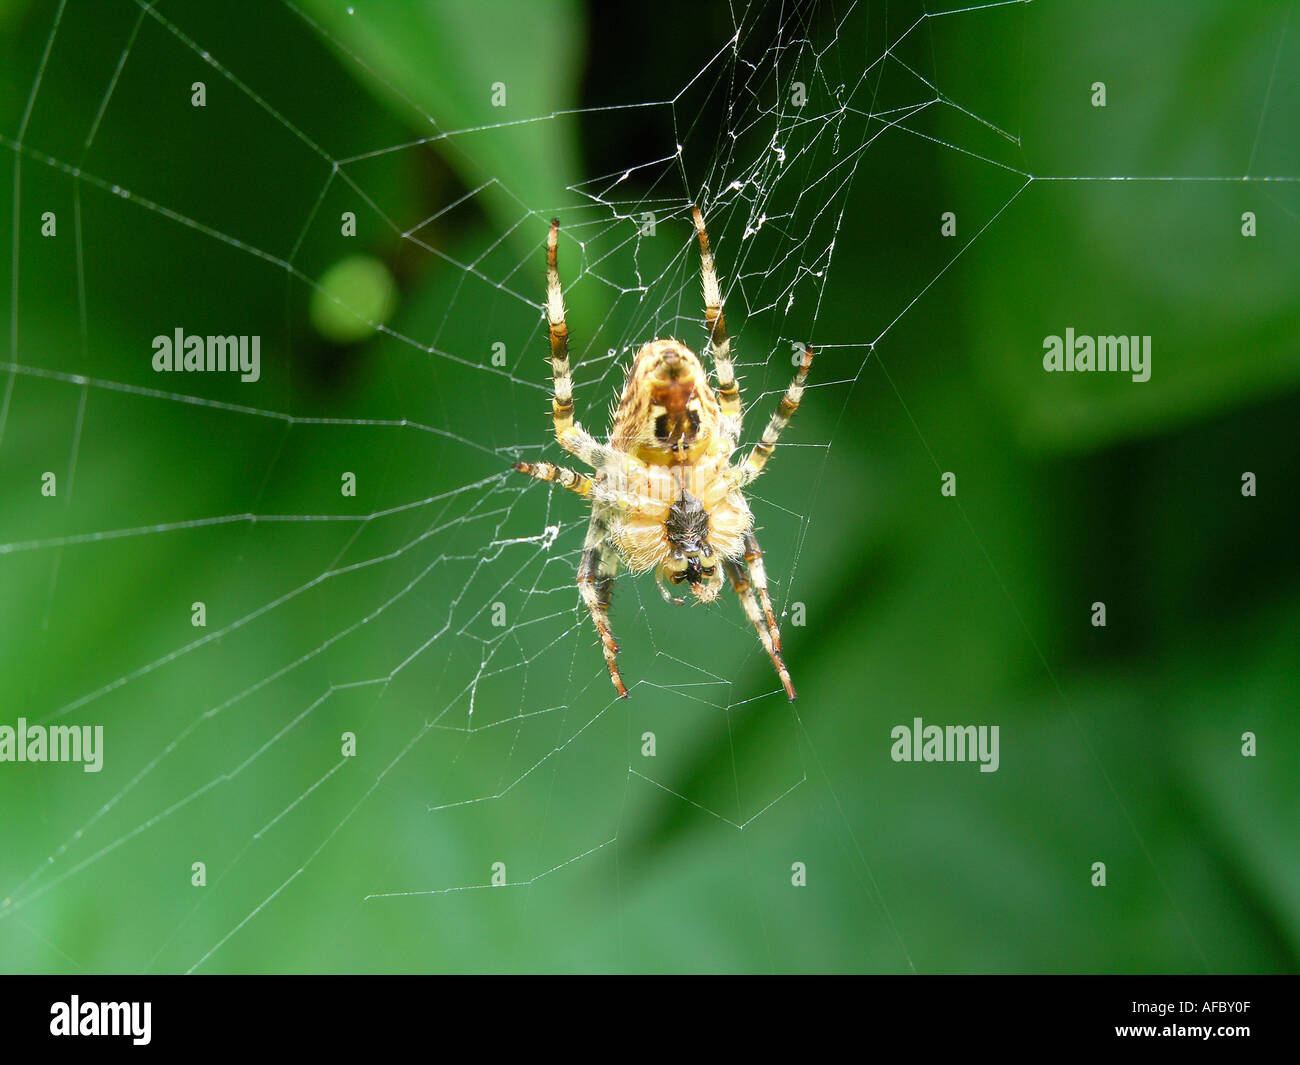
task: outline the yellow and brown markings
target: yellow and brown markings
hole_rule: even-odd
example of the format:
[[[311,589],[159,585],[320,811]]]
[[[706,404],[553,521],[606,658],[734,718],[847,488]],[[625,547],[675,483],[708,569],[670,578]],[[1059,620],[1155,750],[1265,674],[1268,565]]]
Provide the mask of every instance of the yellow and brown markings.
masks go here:
[[[673,340],[656,340],[644,346],[635,359],[614,416],[611,447],[634,455],[640,461],[653,465],[688,465],[699,461],[707,452],[716,434],[719,409],[717,397],[697,356],[688,348]]]

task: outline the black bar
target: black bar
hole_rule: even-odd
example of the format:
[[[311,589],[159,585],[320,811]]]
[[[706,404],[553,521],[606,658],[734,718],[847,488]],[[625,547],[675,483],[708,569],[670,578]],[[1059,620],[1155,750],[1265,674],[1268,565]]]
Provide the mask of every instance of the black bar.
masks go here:
[[[857,1056],[886,1055],[901,1045],[910,1057],[945,1049],[968,1052],[1110,1050],[1130,1046],[1134,1054],[1179,1055],[1199,1047],[1231,1060],[1296,1045],[1295,977],[1233,976],[851,976],[832,989],[824,979],[732,978],[725,988],[707,977],[650,987],[637,977],[524,987],[524,981],[452,976],[28,977],[5,980],[0,1019],[7,1061],[39,1060],[21,1052],[140,1053],[286,1048],[339,1054],[404,1045],[436,1057],[458,1045],[540,1054],[586,1046],[584,1057],[607,1039],[605,1053],[645,1038],[692,1060],[713,1045],[731,1055],[753,1041],[770,1051],[787,1042],[821,1058],[831,1044],[847,1040]],[[75,995],[81,1027],[133,1016],[141,1033],[148,1003],[147,1044],[143,1035],[51,1034],[69,1019]],[[133,1015],[119,1007],[134,1003]]]

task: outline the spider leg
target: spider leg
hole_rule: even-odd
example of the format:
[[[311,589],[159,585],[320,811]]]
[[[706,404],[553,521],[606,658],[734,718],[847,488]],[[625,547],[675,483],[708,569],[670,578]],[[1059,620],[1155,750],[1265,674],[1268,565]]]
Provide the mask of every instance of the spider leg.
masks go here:
[[[781,653],[781,643],[778,625],[768,592],[766,572],[763,562],[763,552],[754,533],[748,530],[744,535],[745,560],[751,581],[764,615],[766,623],[775,651]]]
[[[702,215],[698,207],[692,206],[692,212],[701,251],[701,274],[706,318],[721,410],[720,431],[734,444],[740,437],[742,412],[740,392],[730,354],[730,341],[726,328],[721,296],[715,265]]]
[[[809,370],[813,360],[812,348],[805,348],[801,363],[795,376],[766,427],[759,443],[755,444],[743,464],[733,467],[732,476],[736,487],[744,486],[758,477],[773,452],[779,437],[799,407]]]
[[[569,356],[569,337],[565,314],[565,308],[557,264],[559,219],[551,222],[547,244],[547,295],[546,310],[551,351],[550,358],[554,388],[552,411],[557,440],[563,448],[593,467],[604,465],[610,458],[609,448],[599,443],[574,420],[574,407]]]
[[[668,603],[672,605],[685,605],[685,599],[680,597],[674,596],[664,582],[661,572],[657,572],[655,578],[657,586],[662,598]]]
[[[592,515],[578,571],[577,580],[580,593],[600,637],[607,667],[613,684],[620,697],[626,698],[628,694],[617,669],[616,656],[619,649],[613,637],[609,622],[608,611],[618,564],[618,555],[612,546],[606,542],[607,529],[603,519],[597,511]]]
[[[793,702],[796,696],[789,673],[785,665],[778,647],[774,645],[773,640],[755,598],[754,591],[740,563],[726,558],[723,562],[726,572],[747,616],[754,627],[764,648],[768,654],[779,677],[789,699]]]
[[[556,483],[582,497],[587,498],[595,504],[618,511],[640,510],[657,502],[653,497],[618,487],[627,483],[620,475],[621,467],[615,459],[613,477],[608,469],[602,469],[592,476],[546,462],[516,462],[512,469],[546,483]]]
[[[556,483],[581,496],[587,496],[593,490],[593,482],[588,476],[547,462],[528,463],[519,461],[512,469],[545,482]]]

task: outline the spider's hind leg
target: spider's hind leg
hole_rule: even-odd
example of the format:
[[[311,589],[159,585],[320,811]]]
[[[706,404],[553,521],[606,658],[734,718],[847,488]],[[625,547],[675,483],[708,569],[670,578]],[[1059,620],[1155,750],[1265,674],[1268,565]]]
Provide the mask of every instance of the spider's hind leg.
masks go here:
[[[569,353],[569,334],[562,288],[558,270],[558,251],[559,219],[554,219],[550,226],[547,243],[547,297],[545,307],[550,343],[550,359],[553,382],[552,413],[557,440],[563,448],[591,466],[598,467],[609,461],[609,449],[597,441],[575,421],[573,389]]]
[[[723,422],[723,431],[733,443],[739,438],[742,414],[741,397],[730,352],[730,339],[727,332],[720,288],[715,265],[702,215],[698,207],[692,207],[692,213],[701,252],[701,276],[710,348],[713,361]]]
[[[756,600],[754,590],[741,563],[728,559],[723,562],[726,572],[747,616],[754,627],[776,671],[788,698],[793,702],[797,695],[779,649],[779,642],[773,643],[773,632],[768,626]],[[766,601],[765,581],[762,595]],[[756,581],[760,574],[754,574]],[[761,561],[758,568],[761,574]]]

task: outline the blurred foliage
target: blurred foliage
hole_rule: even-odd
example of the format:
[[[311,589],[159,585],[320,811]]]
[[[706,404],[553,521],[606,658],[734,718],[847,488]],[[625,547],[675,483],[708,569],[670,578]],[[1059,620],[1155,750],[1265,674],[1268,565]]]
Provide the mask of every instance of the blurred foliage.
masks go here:
[[[776,132],[759,121],[739,148],[725,134],[753,117],[743,63],[707,65],[735,30],[724,7],[364,3],[288,6],[68,5],[45,62],[55,3],[4,5],[0,69],[3,211],[3,334],[16,336],[0,453],[0,544],[36,546],[0,555],[0,714],[106,724],[106,769],[0,764],[0,967],[13,971],[548,970],[1295,971],[1300,953],[1297,492],[1296,331],[1300,187],[1293,183],[1033,181],[1051,177],[1300,175],[1300,35],[1280,40],[1281,5],[1041,3],[926,20],[865,80],[861,69],[918,18],[920,4],[888,3],[781,25],[779,5],[742,11],[757,58],[777,30],[815,43],[800,59],[820,115],[848,85],[857,115],[925,97],[919,73],[961,107],[935,105],[871,142],[846,194],[823,294],[785,316],[772,290],[796,272],[774,227],[744,238],[741,211],[718,216],[718,261],[755,305],[728,304],[748,394],[763,412],[787,379],[790,336],[823,344],[808,399],[754,496],[779,603],[807,602],[809,626],[782,631],[801,700],[790,709],[735,604],[675,612],[644,582],[621,581],[613,613],[634,698],[616,704],[570,580],[583,529],[578,501],[509,479],[516,453],[549,457],[541,250],[547,218],[567,213],[563,255],[585,421],[598,429],[627,346],[698,317],[695,297],[689,229],[672,209],[735,178]],[[353,345],[324,342],[308,320],[315,282],[351,253],[384,261],[401,289],[390,332]],[[263,336],[263,381],[159,380],[148,364],[150,337],[175,328]],[[1151,382],[1041,372],[1041,338],[1069,327],[1154,336]],[[930,724],[999,723],[1002,768],[892,763],[889,730],[918,716]],[[620,198],[665,204],[659,239],[602,230],[590,193],[679,143],[683,170],[670,187],[631,172]],[[770,191],[816,208],[839,156],[791,154],[803,170]],[[58,537],[198,520],[198,526],[59,545]],[[521,887],[366,899],[485,883],[496,860]],[[846,112],[845,146],[880,130]],[[496,600],[517,620],[503,640],[488,619]],[[44,501],[35,487],[49,469],[68,490]],[[43,210],[57,211],[61,239],[37,237]],[[485,86],[506,81],[509,106],[493,112]],[[335,219],[357,211],[358,238],[341,241]],[[358,757],[339,762],[341,732],[358,733]],[[322,521],[247,521],[251,515],[330,515]],[[190,628],[193,601],[208,603],[209,629]],[[1107,81],[1108,107],[1088,106],[1092,81]],[[937,232],[943,210],[958,215],[956,241]],[[1257,212],[1259,236],[1239,236],[1243,210]],[[340,471],[357,474],[358,496],[339,496]],[[208,107],[190,107],[193,81],[207,82]],[[793,861],[808,864],[808,887],[790,887]],[[956,500],[937,491],[946,470],[958,473]],[[189,887],[196,860],[208,864],[208,888]],[[1088,624],[1096,600],[1109,606],[1105,630]],[[1240,756],[1244,731],[1259,736],[1258,757]]]

